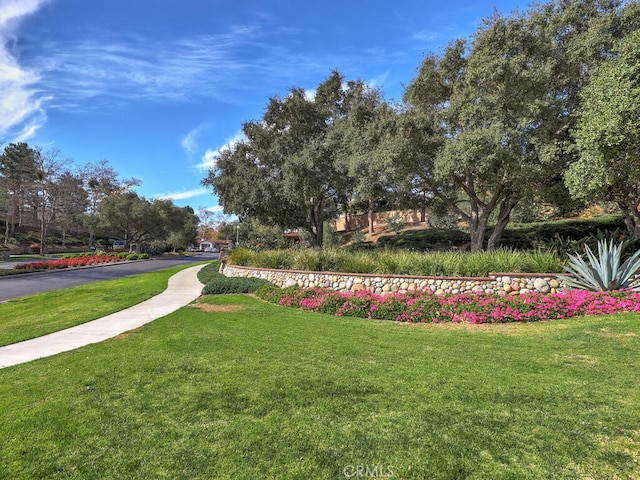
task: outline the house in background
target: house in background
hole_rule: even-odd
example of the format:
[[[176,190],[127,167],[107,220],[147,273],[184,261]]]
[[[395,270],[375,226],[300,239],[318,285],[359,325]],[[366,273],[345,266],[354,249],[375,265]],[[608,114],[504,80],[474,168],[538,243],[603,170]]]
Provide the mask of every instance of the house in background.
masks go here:
[[[200,241],[198,250],[201,251],[213,251],[213,244],[211,241],[205,240],[201,240],[203,241]]]
[[[231,247],[234,241],[230,240],[211,240],[213,241],[206,240],[202,240],[199,244],[198,251],[209,252],[218,252]]]

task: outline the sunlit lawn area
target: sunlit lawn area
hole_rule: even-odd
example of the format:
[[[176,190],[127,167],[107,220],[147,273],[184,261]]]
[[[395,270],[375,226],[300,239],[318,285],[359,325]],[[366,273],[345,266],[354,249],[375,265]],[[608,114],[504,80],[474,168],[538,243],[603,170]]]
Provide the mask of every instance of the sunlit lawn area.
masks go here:
[[[181,270],[192,265],[187,265],[144,274],[106,281],[91,283],[86,285],[29,296],[23,297],[0,304],[0,346],[40,336],[77,325],[121,310],[136,304],[162,292],[167,286],[169,277]],[[41,280],[46,282],[48,273],[41,273]],[[6,279],[2,282],[12,281]]]
[[[207,296],[198,308],[187,307],[119,338],[36,362],[0,370],[0,478],[22,479],[69,478],[94,479],[340,479],[361,471],[401,479],[585,479],[638,478],[640,474],[640,316],[633,314],[540,323],[479,326],[400,324],[384,321],[334,317],[265,304],[250,296]]]

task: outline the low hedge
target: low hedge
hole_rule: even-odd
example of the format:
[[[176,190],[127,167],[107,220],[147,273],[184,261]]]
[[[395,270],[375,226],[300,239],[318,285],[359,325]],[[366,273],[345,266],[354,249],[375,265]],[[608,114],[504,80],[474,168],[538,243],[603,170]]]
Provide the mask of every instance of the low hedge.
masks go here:
[[[559,239],[568,242],[573,241],[582,244],[589,236],[595,236],[602,232],[626,232],[623,216],[617,215],[607,215],[600,217],[585,219],[576,218],[551,221],[527,223],[511,223],[505,228],[500,243],[502,247],[524,250],[554,247],[554,243]],[[395,235],[388,235],[378,238],[377,245],[382,248],[394,248],[418,251],[432,251],[445,250],[453,248],[467,247],[470,241],[469,233],[458,229],[447,229],[427,228],[422,230],[408,230]],[[486,238],[490,235],[492,228],[488,227]]]
[[[273,286],[272,283],[266,280],[254,278],[245,278],[227,277],[219,273],[220,261],[215,261],[202,268],[198,273],[198,278],[205,285],[202,291],[202,295],[243,293],[253,293],[260,288],[268,285]]]
[[[267,280],[255,278],[249,278],[227,277],[221,275],[213,279],[206,284],[202,291],[202,293],[206,295],[219,294],[253,293],[260,288],[266,285],[274,285],[267,281]]]

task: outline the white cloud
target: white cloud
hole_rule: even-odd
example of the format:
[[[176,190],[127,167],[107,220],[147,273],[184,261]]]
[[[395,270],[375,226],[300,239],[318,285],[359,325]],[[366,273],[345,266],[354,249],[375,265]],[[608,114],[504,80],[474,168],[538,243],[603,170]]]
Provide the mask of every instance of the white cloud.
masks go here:
[[[35,12],[46,1],[42,0],[2,0],[0,3],[0,30],[5,31],[13,21],[27,15]]]
[[[252,72],[256,77],[265,76],[258,72],[268,67],[264,58],[266,47],[256,43],[258,27],[238,27],[223,33],[170,40],[154,40],[138,35],[116,35],[111,32],[93,31],[83,40],[48,42],[36,64],[39,70],[48,80],[47,88],[54,92],[59,102],[58,106],[67,109],[89,108],[92,104],[96,109],[104,102],[140,100],[177,101],[191,101],[201,97],[214,98],[226,101],[235,101],[241,98],[239,92],[246,90],[247,83],[239,80]],[[237,52],[248,50],[255,52],[253,57],[245,58]],[[89,98],[94,102],[85,102]]]
[[[238,132],[232,137],[226,141],[224,145],[220,147],[216,150],[211,149],[207,149],[201,159],[201,163],[197,165],[198,170],[203,171],[207,171],[215,168],[216,157],[224,150],[232,148],[235,144],[244,140],[246,138],[242,132]]]
[[[184,149],[188,156],[192,156],[198,151],[199,147],[198,142],[198,138],[201,133],[210,126],[208,123],[204,123],[197,126],[185,135],[181,141],[182,148]]]
[[[198,170],[205,171],[211,170],[215,168],[216,164],[216,158],[218,154],[219,154],[221,150],[215,150],[207,149],[205,153],[201,159],[201,163],[197,165]]]
[[[218,205],[213,205],[215,206],[212,206],[204,208],[206,211],[214,213],[223,213],[223,207]]]
[[[297,32],[254,24],[231,28],[225,32],[166,40],[94,30],[80,40],[48,42],[42,45],[41,53],[33,65],[47,82],[42,87],[55,96],[55,107],[76,112],[80,109],[101,108],[106,103],[146,100],[189,102],[203,98],[214,99],[228,103],[245,103],[249,92],[279,91],[299,79],[301,71],[310,77],[323,78],[333,65],[347,65],[356,73],[377,65],[390,65],[402,57],[402,53],[384,51],[332,53],[318,56],[292,51],[285,40]],[[314,95],[311,89],[307,94]]]
[[[0,0],[0,93],[0,137],[6,137],[10,141],[23,141],[34,135],[37,130],[46,120],[46,115],[42,104],[51,97],[40,95],[35,87],[40,80],[39,74],[20,65],[19,59],[11,47],[15,40],[20,21],[26,16],[35,12],[46,0]]]
[[[369,87],[371,88],[375,88],[380,87],[385,84],[388,78],[389,78],[390,73],[391,72],[387,71],[371,79],[366,82]]]
[[[417,32],[413,34],[413,39],[423,42],[432,43],[440,40],[441,36],[440,32],[434,31],[429,31],[423,30]]]
[[[197,147],[197,143],[196,139],[197,133],[197,128],[191,131],[182,139],[181,144],[183,148],[187,153],[187,154],[192,155],[196,151]]]
[[[137,34],[126,34],[94,29],[88,30],[80,37],[43,41],[37,45],[37,56],[29,58],[28,68],[11,49],[21,19],[35,12],[51,0],[0,0],[0,138],[7,138],[8,133],[24,138],[34,134],[47,120],[46,109],[58,109],[77,113],[82,110],[97,109],[132,101],[192,102],[207,98],[229,103],[245,103],[252,92],[271,91],[275,94],[300,77],[301,71],[311,78],[324,78],[333,65],[348,65],[355,75],[375,65],[391,65],[401,57],[402,53],[385,51],[367,52],[358,51],[313,55],[292,51],[287,40],[296,35],[296,31],[275,27],[267,22],[234,27],[211,34],[162,40]],[[189,155],[195,155],[201,150],[197,142],[204,125],[186,133],[180,144]],[[201,169],[207,168],[217,151],[213,150],[204,154]],[[307,95],[311,98],[315,92],[308,90]]]
[[[200,196],[205,195],[209,193],[205,187],[189,190],[185,190],[177,192],[160,194],[154,197],[160,200],[183,200]]]
[[[316,90],[317,89],[305,89],[304,94],[305,92],[305,99],[310,102],[315,100]]]

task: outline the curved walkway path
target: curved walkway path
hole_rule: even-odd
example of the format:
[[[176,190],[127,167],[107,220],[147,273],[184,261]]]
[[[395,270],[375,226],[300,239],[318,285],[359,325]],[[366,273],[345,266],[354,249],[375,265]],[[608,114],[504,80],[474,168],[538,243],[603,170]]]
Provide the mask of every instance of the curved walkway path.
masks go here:
[[[197,272],[206,265],[198,265],[181,271],[169,278],[167,289],[160,294],[145,301],[119,312],[67,329],[29,340],[5,346],[0,348],[0,369],[67,351],[90,344],[100,342],[141,326],[163,316],[167,315],[188,304],[200,296],[203,286],[197,278]]]

